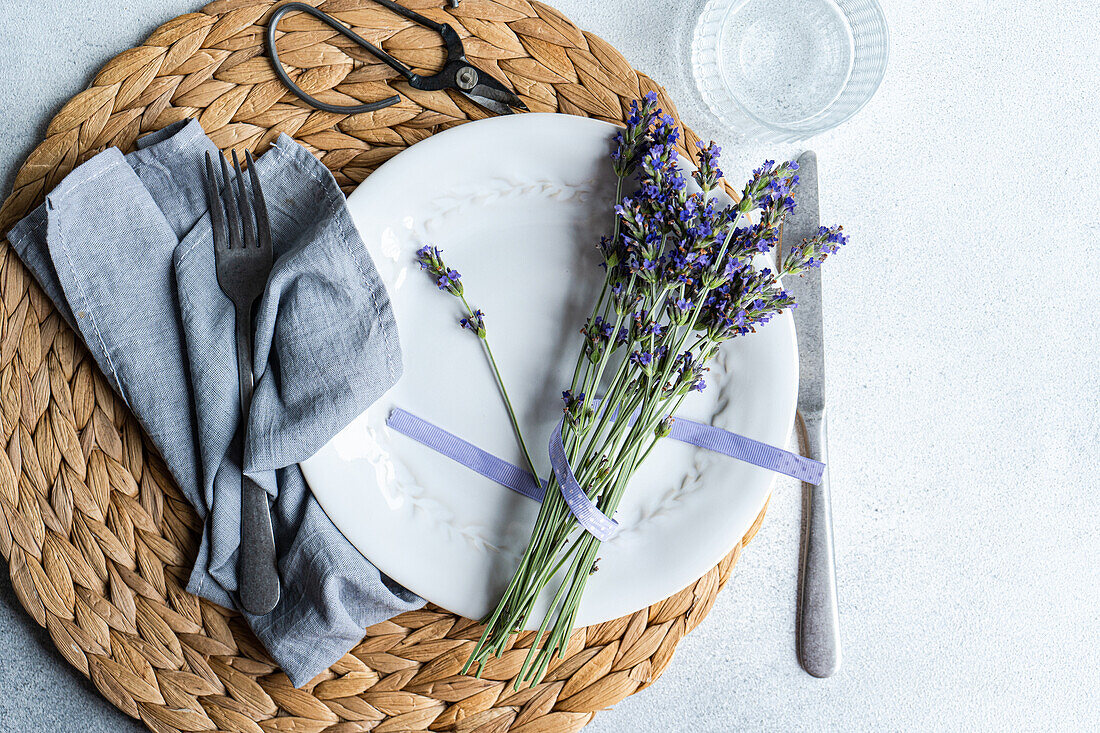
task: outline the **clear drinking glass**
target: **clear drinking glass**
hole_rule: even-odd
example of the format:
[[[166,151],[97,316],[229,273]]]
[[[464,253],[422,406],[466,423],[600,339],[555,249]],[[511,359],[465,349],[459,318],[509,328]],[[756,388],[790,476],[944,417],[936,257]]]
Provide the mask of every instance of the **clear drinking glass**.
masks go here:
[[[692,43],[692,68],[695,82],[706,105],[723,124],[762,142],[784,142],[804,139],[832,128],[851,117],[874,95],[885,73],[889,46],[887,24],[881,8],[875,0],[708,0],[697,22]]]

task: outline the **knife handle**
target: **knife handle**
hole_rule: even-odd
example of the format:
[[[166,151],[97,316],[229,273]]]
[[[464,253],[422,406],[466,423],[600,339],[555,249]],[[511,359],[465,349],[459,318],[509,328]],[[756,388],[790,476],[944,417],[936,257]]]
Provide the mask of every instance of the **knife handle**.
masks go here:
[[[803,484],[804,500],[803,512],[804,530],[802,541],[801,571],[797,633],[797,644],[799,660],[805,671],[816,677],[830,677],[840,668],[841,650],[828,469],[827,465],[819,485]],[[821,412],[807,419],[798,415],[807,457],[827,463],[827,435],[825,413]]]

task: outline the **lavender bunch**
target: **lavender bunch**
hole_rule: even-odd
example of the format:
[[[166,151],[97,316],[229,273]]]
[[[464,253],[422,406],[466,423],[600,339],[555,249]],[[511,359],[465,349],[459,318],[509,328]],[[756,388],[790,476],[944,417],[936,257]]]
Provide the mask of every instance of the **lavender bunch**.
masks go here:
[[[605,282],[591,314],[579,331],[583,336],[571,384],[563,393],[563,445],[577,481],[605,515],[613,516],[631,477],[660,439],[669,434],[676,410],[689,393],[705,389],[706,365],[725,341],[749,333],[795,303],[778,279],[817,266],[847,240],[839,228],[822,228],[819,234],[792,247],[775,270],[755,264],[756,256],[774,250],[783,218],[795,207],[791,192],[798,182],[796,162],[767,162],[755,171],[735,204],[721,206],[715,197],[722,183],[718,146],[698,144],[693,191],[678,164],[676,149],[680,134],[672,118],[658,109],[655,94],[633,104],[625,129],[616,136],[610,160],[618,181],[613,231],[599,243]],[[507,650],[510,636],[524,628],[543,589],[562,568],[567,569],[536,639],[515,683],[541,680],[553,655],[564,651],[588,577],[594,572],[599,540],[580,529],[551,475],[529,546],[463,671]],[[443,289],[451,288],[454,280],[437,257],[429,267]],[[625,182],[634,176],[637,190],[624,196]],[[601,387],[605,392],[599,403],[593,398]]]

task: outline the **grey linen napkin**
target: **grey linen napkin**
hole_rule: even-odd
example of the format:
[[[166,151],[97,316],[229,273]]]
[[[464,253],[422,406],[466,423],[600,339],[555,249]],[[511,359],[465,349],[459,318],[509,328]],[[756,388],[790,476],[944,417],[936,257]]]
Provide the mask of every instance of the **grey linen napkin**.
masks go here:
[[[48,195],[45,202],[8,232],[9,240],[71,325],[80,333],[103,373],[139,419],[204,523],[200,548],[187,590],[224,606],[235,607],[240,532],[240,427],[233,310],[216,283],[211,227],[203,188],[202,165],[206,151],[218,152],[193,119],[143,137],[129,156],[112,147],[78,167]],[[402,370],[398,337],[388,297],[347,210],[344,197],[327,169],[304,148],[283,134],[256,163],[271,221],[276,262],[256,314],[255,367],[257,381],[248,424],[245,469],[273,496],[272,514],[283,591],[279,606],[265,617],[243,616],[296,687],[306,683],[356,644],[367,626],[424,603],[378,571],[336,529],[311,494],[296,463],[307,458],[396,382]]]

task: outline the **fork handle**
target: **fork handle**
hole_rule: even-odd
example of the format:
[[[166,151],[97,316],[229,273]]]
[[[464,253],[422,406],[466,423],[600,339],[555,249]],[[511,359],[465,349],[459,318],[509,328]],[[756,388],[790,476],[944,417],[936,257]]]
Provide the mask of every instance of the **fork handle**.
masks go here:
[[[268,496],[261,486],[244,474],[242,469],[241,541],[239,560],[239,594],[242,608],[255,615],[266,615],[276,606],[280,596],[280,586]],[[251,331],[251,308],[238,306],[236,312],[236,338],[242,426],[242,438],[246,436],[247,424],[254,384]],[[242,439],[242,467],[244,443]]]
[[[804,500],[804,534],[802,540],[801,579],[799,599],[797,638],[798,654],[801,665],[810,674],[816,677],[829,677],[838,670],[841,662],[841,653],[839,619],[828,469],[826,468],[819,485],[803,484]],[[799,413],[806,456],[827,463],[827,433],[824,410],[805,418]]]

